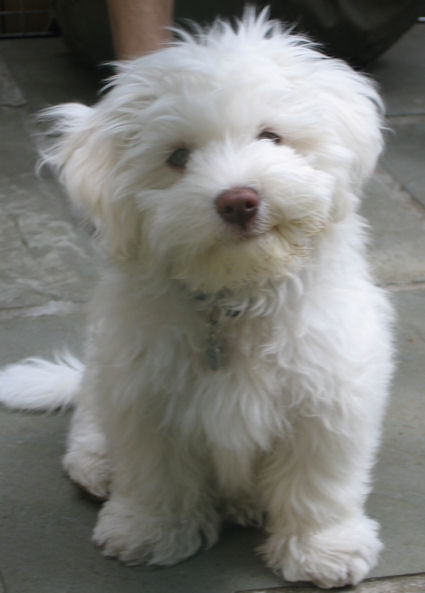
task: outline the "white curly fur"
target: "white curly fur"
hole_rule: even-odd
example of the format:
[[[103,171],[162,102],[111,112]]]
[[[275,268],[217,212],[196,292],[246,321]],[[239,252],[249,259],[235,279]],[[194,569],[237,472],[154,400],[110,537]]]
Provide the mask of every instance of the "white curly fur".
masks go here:
[[[76,364],[32,362],[6,368],[0,375],[0,400],[12,407],[50,407],[75,399],[75,408],[64,465],[73,480],[105,499],[93,539],[106,553],[130,563],[172,564],[215,542],[223,515],[244,524],[264,520],[268,538],[261,548],[267,563],[290,581],[311,580],[324,588],[358,583],[376,563],[380,547],[376,523],[363,514],[392,367],[391,308],[383,291],[372,284],[365,258],[365,224],[356,212],[363,183],[372,172],[382,147],[380,102],[372,83],[342,62],[324,57],[310,43],[250,10],[234,28],[220,21],[151,55],[120,64],[108,91],[94,108],[69,103],[50,110],[60,137],[44,158],[58,168],[71,199],[94,222],[100,242],[108,252],[109,265],[92,300],[90,330],[84,372]],[[259,210],[251,233],[237,232],[216,213],[216,196],[235,187],[249,188],[259,194]],[[168,155],[181,146],[191,152],[186,167],[179,169],[167,164]],[[259,135],[266,129],[283,138],[278,144]]]

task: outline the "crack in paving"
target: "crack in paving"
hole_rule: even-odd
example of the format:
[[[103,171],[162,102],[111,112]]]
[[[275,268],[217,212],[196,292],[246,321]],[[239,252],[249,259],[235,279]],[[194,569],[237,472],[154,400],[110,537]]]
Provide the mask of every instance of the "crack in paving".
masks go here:
[[[356,593],[423,593],[425,589],[425,573],[416,573],[418,574],[405,575],[368,579],[355,587],[340,587],[331,589],[334,593],[352,591]],[[316,593],[320,591],[316,586],[312,585],[295,584],[287,586],[275,588],[241,590],[236,593]]]
[[[389,291],[396,292],[415,290],[421,290],[425,289],[425,279],[423,280],[413,280],[409,282],[399,283],[401,284],[394,283],[380,284],[378,285]]]
[[[6,584],[3,574],[2,573],[0,569],[0,593],[7,593]]]
[[[31,248],[22,229],[19,221],[19,217],[9,212],[8,216],[14,226],[15,229],[18,237],[24,247],[29,251],[31,251]]]
[[[77,312],[83,311],[86,304],[86,302],[62,301],[50,301],[42,305],[38,305],[0,309],[0,320],[7,320],[19,318],[35,318],[47,316],[65,316]]]

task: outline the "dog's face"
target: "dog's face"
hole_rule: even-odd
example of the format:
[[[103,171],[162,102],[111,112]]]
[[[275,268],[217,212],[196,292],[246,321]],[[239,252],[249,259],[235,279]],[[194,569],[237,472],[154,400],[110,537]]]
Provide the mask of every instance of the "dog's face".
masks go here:
[[[93,109],[69,104],[52,111],[60,117],[59,129],[65,133],[48,158],[59,167],[71,198],[90,214],[113,257],[137,258],[184,282],[192,290],[216,291],[221,288],[279,278],[308,257],[320,233],[346,217],[355,207],[360,187],[374,167],[381,145],[376,93],[370,84],[346,65],[322,56],[299,39],[279,30],[278,26],[248,17],[236,31],[219,26],[198,39],[188,37],[179,44],[123,65],[108,94]]]

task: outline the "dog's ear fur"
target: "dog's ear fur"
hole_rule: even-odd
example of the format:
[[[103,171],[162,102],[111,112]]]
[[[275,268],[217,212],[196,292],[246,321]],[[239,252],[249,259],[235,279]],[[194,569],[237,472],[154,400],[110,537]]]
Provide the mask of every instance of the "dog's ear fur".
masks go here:
[[[343,219],[355,208],[364,183],[373,172],[383,147],[382,131],[383,127],[383,104],[373,82],[364,75],[356,72],[342,60],[327,57],[322,53],[305,37],[294,35],[275,26],[277,40],[281,41],[280,51],[275,48],[275,59],[282,68],[283,74],[287,75],[288,64],[299,65],[298,75],[306,93],[310,93],[313,103],[317,99],[316,108],[325,141],[322,146],[324,151],[323,156],[327,170],[333,169],[337,187],[332,218],[336,221]]]
[[[47,163],[56,169],[72,203],[93,223],[98,237],[112,257],[122,259],[130,258],[137,247],[139,228],[138,220],[139,216],[132,200],[119,189],[116,179],[119,174],[119,154],[111,133],[101,116],[98,106],[90,107],[76,103],[67,103],[45,110],[41,115],[42,119],[47,119],[53,122],[49,135],[54,140],[42,152],[42,164]]]
[[[374,171],[379,156],[383,148],[383,104],[373,83],[365,76],[354,71],[345,64],[337,60],[328,61],[324,59],[322,72],[317,72],[317,92],[322,92],[325,109],[323,115],[328,130],[332,156],[339,193],[335,200],[332,217],[336,221],[344,219],[357,206],[364,184]]]

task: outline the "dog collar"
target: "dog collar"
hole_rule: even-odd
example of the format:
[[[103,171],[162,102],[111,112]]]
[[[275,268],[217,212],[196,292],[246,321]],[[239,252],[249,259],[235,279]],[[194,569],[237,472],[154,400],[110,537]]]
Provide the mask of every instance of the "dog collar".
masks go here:
[[[195,299],[206,304],[208,332],[207,338],[206,351],[208,365],[211,371],[216,371],[223,367],[226,361],[226,351],[222,337],[220,335],[220,328],[221,322],[225,319],[231,320],[236,318],[242,313],[242,308],[238,308],[232,305],[223,302],[229,295],[223,292],[220,292],[212,297],[204,293],[196,293]]]

